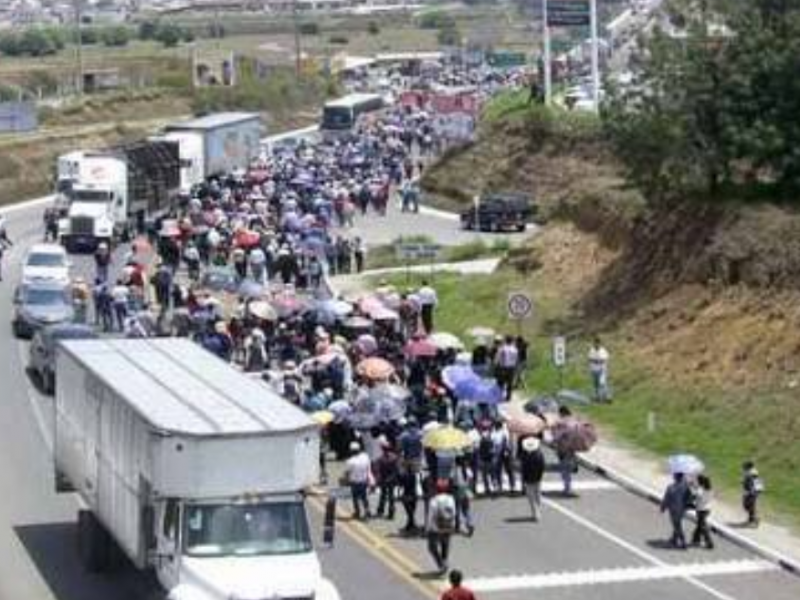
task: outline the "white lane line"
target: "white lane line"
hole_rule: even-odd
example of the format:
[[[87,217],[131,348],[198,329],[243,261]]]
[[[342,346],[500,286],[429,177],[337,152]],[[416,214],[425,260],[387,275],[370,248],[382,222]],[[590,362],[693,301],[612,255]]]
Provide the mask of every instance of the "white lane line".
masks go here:
[[[570,519],[583,526],[618,546],[623,548],[654,566],[661,567],[669,567],[669,564],[611,532],[590,521],[577,513],[551,500],[544,500],[545,504],[553,510],[558,512]],[[683,575],[679,578],[704,591],[718,600],[735,600],[732,596],[722,593],[691,575]]]
[[[600,491],[624,491],[621,487],[611,481],[598,479],[586,480],[573,481],[572,485],[573,491],[577,492]],[[545,493],[560,493],[563,489],[563,484],[559,481],[543,481],[541,485],[541,491]],[[476,493],[482,494],[486,491],[483,484],[480,480],[476,485]],[[522,482],[518,479],[516,479],[514,489],[515,492],[523,492]],[[504,475],[503,485],[505,490],[509,489],[508,479]]]
[[[0,214],[14,213],[50,203],[54,201],[55,196],[51,195],[43,197],[29,200],[0,207]]]
[[[660,566],[649,566],[626,568],[617,568],[525,575],[493,577],[480,577],[469,580],[468,585],[474,592],[503,592],[524,589],[537,589],[651,581],[682,578],[746,574],[777,570],[777,566],[765,560],[732,560],[716,562]]]

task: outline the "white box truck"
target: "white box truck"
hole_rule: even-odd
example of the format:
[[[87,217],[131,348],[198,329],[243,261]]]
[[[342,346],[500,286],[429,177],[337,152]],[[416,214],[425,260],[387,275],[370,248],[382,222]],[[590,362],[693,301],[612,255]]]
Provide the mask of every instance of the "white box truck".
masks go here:
[[[143,228],[146,219],[168,210],[179,187],[180,169],[178,144],[167,140],[150,139],[102,151],[71,152],[58,158],[57,165],[57,192],[68,200],[66,216],[59,221],[59,237],[67,249],[93,248],[102,242],[108,243],[129,237],[135,230]]]
[[[163,139],[178,142],[180,150],[181,170],[181,190],[186,191],[212,177],[228,175],[238,170],[245,170],[259,155],[262,127],[261,118],[257,113],[235,112],[225,112],[210,115],[169,125],[164,130]]]
[[[166,338],[65,341],[58,347],[54,460],[58,490],[76,490],[86,507],[78,515],[79,553],[86,567],[94,571],[108,568],[120,550],[140,569],[153,568],[171,600],[339,600],[335,587],[321,575],[320,563],[312,545],[303,492],[317,481],[319,462],[319,430],[308,416],[260,383],[252,380],[187,339]]]

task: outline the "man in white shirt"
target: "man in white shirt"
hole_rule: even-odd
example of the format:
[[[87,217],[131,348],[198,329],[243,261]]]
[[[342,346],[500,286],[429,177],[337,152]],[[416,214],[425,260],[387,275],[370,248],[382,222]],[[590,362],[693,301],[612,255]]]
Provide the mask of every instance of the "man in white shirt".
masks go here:
[[[428,549],[440,573],[445,574],[448,569],[448,561],[451,537],[455,530],[457,508],[454,497],[450,492],[450,486],[447,479],[439,479],[436,483],[436,493],[430,501],[426,526]]]
[[[426,333],[429,334],[433,331],[434,324],[433,319],[434,310],[438,304],[438,297],[434,288],[430,286],[426,280],[422,280],[422,287],[418,290],[417,295],[420,305],[420,310],[423,327]]]
[[[498,384],[504,391],[506,402],[511,399],[517,368],[519,364],[519,352],[512,336],[506,336],[503,344],[499,347],[495,357],[495,376]]]
[[[610,353],[603,347],[599,338],[595,338],[589,351],[588,358],[590,374],[593,384],[594,400],[597,402],[606,402],[611,401],[608,384],[608,363],[610,359]]]
[[[350,446],[351,456],[345,463],[345,477],[351,491],[353,507],[353,517],[358,520],[371,518],[371,514],[368,496],[368,491],[371,479],[371,460],[358,441],[353,441]]]

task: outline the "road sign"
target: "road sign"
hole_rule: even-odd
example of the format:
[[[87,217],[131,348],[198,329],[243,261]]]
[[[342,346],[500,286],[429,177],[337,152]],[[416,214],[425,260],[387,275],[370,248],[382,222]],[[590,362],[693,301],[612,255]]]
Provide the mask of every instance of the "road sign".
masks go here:
[[[530,317],[533,311],[533,303],[530,297],[526,294],[522,292],[511,292],[508,296],[507,308],[508,310],[508,315],[510,319],[521,320]]]
[[[548,26],[589,26],[591,19],[590,0],[545,0],[547,3],[547,16]]]
[[[414,260],[429,259],[433,260],[437,258],[441,251],[441,245],[435,244],[413,243],[401,243],[396,245],[396,253],[398,258],[405,261]]]
[[[552,343],[552,355],[553,363],[557,368],[561,369],[566,366],[566,338],[563,336],[554,336]]]

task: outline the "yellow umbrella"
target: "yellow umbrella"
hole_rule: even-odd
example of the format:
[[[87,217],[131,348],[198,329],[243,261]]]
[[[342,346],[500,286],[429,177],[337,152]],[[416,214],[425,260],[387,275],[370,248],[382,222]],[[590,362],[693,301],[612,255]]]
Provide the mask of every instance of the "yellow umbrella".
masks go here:
[[[319,426],[324,426],[332,422],[334,417],[333,413],[329,411],[325,410],[321,410],[312,413],[311,417]]]
[[[465,449],[471,445],[470,437],[463,431],[452,426],[446,426],[431,431],[425,434],[423,438],[423,444],[425,447],[435,451],[453,451]]]

